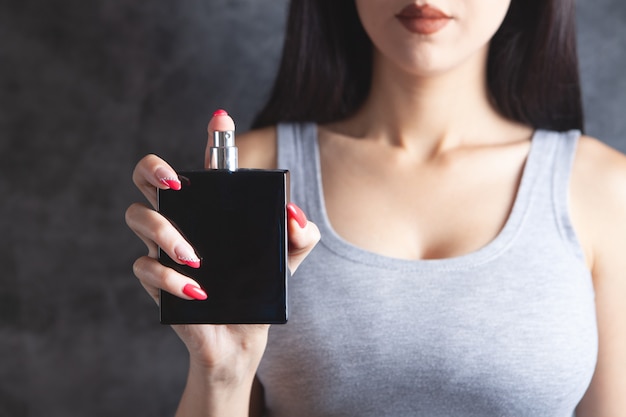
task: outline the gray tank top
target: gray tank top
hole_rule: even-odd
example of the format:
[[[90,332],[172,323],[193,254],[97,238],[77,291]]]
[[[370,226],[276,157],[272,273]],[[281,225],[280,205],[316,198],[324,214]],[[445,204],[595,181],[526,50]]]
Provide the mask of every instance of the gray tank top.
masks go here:
[[[595,367],[597,352],[597,333],[592,280],[568,215],[568,182],[579,131],[563,133],[537,131],[534,135],[514,205],[506,224],[496,238],[478,251],[454,258],[416,261],[394,259],[365,251],[343,240],[333,229],[326,214],[321,178],[316,124],[282,124],[278,126],[278,166],[291,170],[291,197],[320,228],[322,240],[289,281],[290,317],[288,324],[271,328],[267,349],[257,374],[265,389],[265,399],[270,417],[344,416],[375,417],[389,416],[570,417],[588,387]]]

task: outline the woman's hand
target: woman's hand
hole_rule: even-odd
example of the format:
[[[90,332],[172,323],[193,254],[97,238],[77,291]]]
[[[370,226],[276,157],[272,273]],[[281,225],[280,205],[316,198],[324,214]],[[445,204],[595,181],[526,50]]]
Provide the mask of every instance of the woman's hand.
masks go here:
[[[159,290],[164,290],[183,299],[204,299],[206,295],[194,280],[162,265],[157,259],[159,247],[178,263],[193,266],[199,264],[199,259],[192,247],[169,221],[156,211],[157,197],[156,189],[180,189],[180,182],[174,169],[156,155],[148,155],[137,164],[133,174],[133,181],[152,206],[135,202],[126,211],[126,223],[147,247],[148,253],[135,261],[133,268],[135,274],[154,301],[159,303]],[[193,373],[197,381],[202,380],[201,385],[222,390],[246,388],[248,395],[257,368],[266,345],[269,325],[174,325],[174,329],[185,344],[190,354],[190,378]],[[304,214],[298,207],[290,203],[287,207],[289,249],[288,266],[293,273],[319,240],[319,231],[313,223],[308,222]],[[221,131],[220,124],[229,122],[222,117],[214,117],[209,126]]]

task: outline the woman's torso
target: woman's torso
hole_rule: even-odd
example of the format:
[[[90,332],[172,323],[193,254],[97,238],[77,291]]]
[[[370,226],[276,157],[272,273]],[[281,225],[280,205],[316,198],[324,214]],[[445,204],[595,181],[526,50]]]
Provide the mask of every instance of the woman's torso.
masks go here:
[[[288,325],[272,327],[268,347],[258,374],[264,389],[270,416],[390,415],[435,416],[569,416],[588,385],[594,369],[597,345],[592,282],[567,212],[567,186],[577,133],[557,134],[539,131],[535,134],[517,193],[511,195],[512,205],[500,204],[509,214],[503,222],[492,222],[498,229],[491,240],[468,252],[467,245],[451,249],[452,256],[444,259],[408,260],[378,254],[346,241],[334,229],[327,215],[316,126],[293,124],[278,127],[278,165],[291,170],[292,198],[319,227],[323,238],[289,283],[291,315]],[[433,207],[429,215],[441,223],[458,223],[460,227],[475,228],[462,215],[464,207],[461,203],[451,207]],[[382,220],[394,214],[394,207],[386,207],[384,202],[377,206]],[[489,211],[489,182],[485,187],[485,211]],[[419,242],[406,253],[420,255]],[[463,201],[481,202],[470,194]]]

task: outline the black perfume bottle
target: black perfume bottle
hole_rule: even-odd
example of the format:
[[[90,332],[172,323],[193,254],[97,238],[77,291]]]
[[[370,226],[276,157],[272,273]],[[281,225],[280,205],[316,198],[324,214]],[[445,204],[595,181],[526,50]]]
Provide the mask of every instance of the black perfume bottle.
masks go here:
[[[160,321],[165,324],[250,324],[254,323],[281,324],[287,322],[287,216],[286,211],[288,180],[288,170],[276,170],[238,169],[237,152],[233,131],[214,131],[211,147],[208,154],[209,166],[205,171],[179,171],[182,188],[178,190],[158,190],[158,210],[173,223],[194,248],[201,261],[201,266],[197,269],[178,264],[161,250],[158,257],[162,263],[196,280],[209,297],[205,300],[184,300],[162,290],[160,296]]]

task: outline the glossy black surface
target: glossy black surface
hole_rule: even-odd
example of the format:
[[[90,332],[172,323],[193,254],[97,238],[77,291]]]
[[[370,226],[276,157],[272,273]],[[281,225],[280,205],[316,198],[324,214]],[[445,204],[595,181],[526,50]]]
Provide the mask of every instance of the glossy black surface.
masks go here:
[[[194,247],[201,260],[201,267],[197,269],[178,264],[161,251],[160,256],[161,262],[195,279],[208,294],[208,300],[185,300],[161,290],[161,322],[167,324],[211,323],[215,324],[238,323],[261,323],[278,324],[287,322],[287,304],[286,281],[287,277],[286,202],[287,171],[243,170],[234,171],[210,171],[180,172],[182,187],[180,191],[168,190],[159,190],[159,211],[174,224]]]

